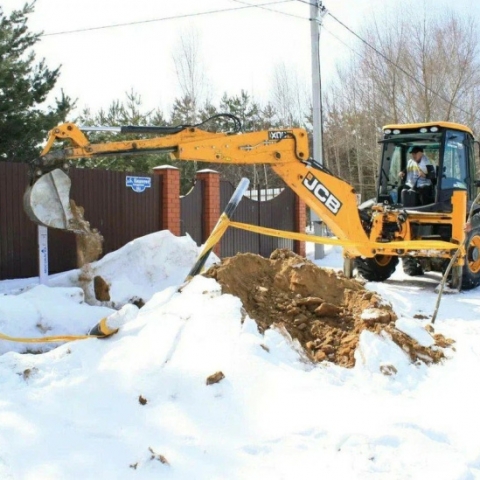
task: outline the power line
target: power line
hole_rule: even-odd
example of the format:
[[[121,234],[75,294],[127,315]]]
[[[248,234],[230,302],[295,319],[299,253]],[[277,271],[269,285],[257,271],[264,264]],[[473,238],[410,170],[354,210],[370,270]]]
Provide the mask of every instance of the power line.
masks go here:
[[[227,8],[195,13],[178,15],[154,19],[144,20],[122,23],[105,25],[96,27],[91,27],[79,29],[56,32],[42,34],[41,37],[61,35],[84,32],[129,26],[164,21],[172,20],[191,17],[207,15],[232,11],[236,11],[245,9],[279,4],[291,2],[293,0],[280,0],[257,5],[251,5],[249,4],[242,7]]]
[[[239,0],[231,0],[234,1],[234,2],[249,6],[254,7],[268,11],[269,11],[283,15],[303,20],[308,20],[308,18],[276,10],[260,5],[256,5],[252,4]],[[291,1],[297,1],[295,0],[288,0]]]
[[[258,8],[304,20],[309,20],[308,18],[268,8],[268,6],[289,3],[295,0],[281,0],[259,4],[252,4],[239,0],[231,0],[244,5],[240,7],[221,9],[207,11],[146,20],[105,25],[101,26],[41,34],[41,37],[53,36],[85,32],[106,29],[123,27],[178,19],[242,10],[250,8]],[[422,87],[445,102],[452,105],[455,108],[468,115],[472,114],[456,105],[446,98],[423,83],[377,49],[341,21],[327,10],[327,14],[372,50],[378,55],[391,64],[405,75],[417,83]],[[312,6],[316,5],[306,0],[296,0],[301,3]],[[345,45],[343,41],[327,30],[329,34]],[[345,46],[358,55],[362,56],[347,45]]]
[[[354,49],[349,45],[328,29],[326,27],[322,27],[326,32],[334,38],[340,43],[342,44],[356,55],[361,58],[363,58],[363,55],[359,52]],[[397,98],[396,100],[406,109],[408,108],[408,107],[405,101]],[[379,101],[378,103],[374,97],[373,99],[375,105],[380,106],[380,105]],[[345,97],[346,96],[342,94],[342,96],[344,96]]]
[[[423,83],[418,80],[414,77],[410,75],[406,72],[399,66],[395,63],[389,59],[383,54],[377,50],[367,42],[360,37],[348,27],[341,22],[335,17],[327,10],[326,14],[327,13],[333,18],[340,23],[343,27],[348,29],[352,33],[360,39],[377,53],[391,63],[405,74],[409,76],[416,81],[426,88]],[[230,0],[238,3],[250,6],[259,8],[276,13],[282,14],[296,18],[304,20],[309,20],[308,18],[295,15],[264,7],[259,5],[255,5],[245,2],[241,0]],[[321,27],[326,30],[331,36],[341,43],[358,56],[362,58],[362,54],[356,51],[334,34],[325,27]],[[309,6],[315,5],[305,0],[295,0],[304,4],[311,5]],[[406,107],[406,104],[402,101],[399,102],[404,105],[402,106]],[[432,90],[430,91],[436,95],[439,95],[434,91]],[[468,112],[464,111],[460,107],[456,107],[463,111],[468,114]],[[440,96],[444,101],[450,102]],[[455,106],[454,104],[451,105]]]
[[[467,115],[471,115],[471,113],[460,107],[436,91],[427,86],[420,80],[411,74],[372,45],[327,10],[326,13],[357,38],[370,48],[378,55],[391,64],[409,78],[414,81],[429,92],[453,107]],[[339,42],[343,44],[353,52],[361,57],[363,56],[354,50],[331,32],[326,29],[328,33],[338,40]],[[318,4],[314,4],[306,0],[296,0],[299,2],[311,6],[315,6]],[[293,15],[289,15],[298,18],[306,19],[306,18]],[[271,9],[266,9],[279,13],[284,13]],[[239,0],[232,0],[241,3],[246,3]],[[477,119],[478,115],[474,115],[474,118]],[[404,102],[399,102],[405,104]]]
[[[316,4],[312,4],[312,3],[305,0],[296,0],[299,1],[301,3],[302,3],[312,6],[316,6]]]
[[[377,49],[341,21],[328,11],[327,10],[328,15],[346,29],[367,46],[373,50],[376,54],[380,56],[400,71],[405,75],[420,85],[420,86],[450,105],[467,115],[471,115],[471,113],[458,106],[451,101],[442,95],[432,89],[426,85],[421,81],[412,75],[399,65]],[[473,118],[477,118],[476,114]],[[303,0],[297,0],[303,2]]]
[[[363,58],[362,54],[354,49],[353,48],[324,26],[321,27],[329,34],[355,54],[361,58]],[[348,29],[348,30],[359,38],[361,38],[357,34],[347,27],[347,26],[340,22],[342,26]],[[384,54],[380,54],[385,58],[395,66],[395,67],[400,68],[399,66],[392,61],[388,59]],[[369,44],[364,39],[360,39],[365,43],[371,48],[372,48],[378,53],[376,49]],[[307,4],[311,6],[312,4],[305,0],[296,0],[302,3]],[[400,104],[401,104],[405,107],[407,107],[406,103],[399,99]],[[327,10],[326,13],[336,20],[339,21]],[[437,92],[432,92],[435,93]],[[466,113],[468,112],[463,112]]]

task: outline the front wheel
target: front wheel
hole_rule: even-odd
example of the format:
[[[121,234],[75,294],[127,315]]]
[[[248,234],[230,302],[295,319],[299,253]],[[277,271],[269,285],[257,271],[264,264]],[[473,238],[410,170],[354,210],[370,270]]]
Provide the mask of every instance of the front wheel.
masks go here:
[[[387,280],[394,272],[399,261],[397,256],[378,255],[372,258],[365,258],[357,257],[355,260],[355,267],[362,277],[369,281],[379,281],[379,282]]]
[[[417,258],[413,257],[403,257],[402,262],[404,273],[410,276],[420,276],[424,274],[424,272],[421,264]]]
[[[463,267],[462,276],[462,289],[467,290],[472,289],[480,285],[480,226],[473,228],[467,235],[465,263]]]

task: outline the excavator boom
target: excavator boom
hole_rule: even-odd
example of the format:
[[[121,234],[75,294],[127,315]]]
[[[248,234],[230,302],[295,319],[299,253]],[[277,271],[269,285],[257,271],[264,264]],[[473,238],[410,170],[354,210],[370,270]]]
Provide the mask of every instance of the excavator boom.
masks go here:
[[[156,153],[166,152],[177,160],[209,162],[227,164],[270,164],[273,170],[319,215],[338,238],[356,242],[359,246],[351,248],[353,256],[367,253],[364,245],[368,240],[358,215],[352,215],[357,209],[355,192],[351,185],[335,176],[309,157],[308,136],[305,130],[298,128],[279,130],[270,130],[233,134],[208,132],[194,127],[177,128],[173,127],[148,127],[148,133],[167,133],[153,138],[92,144],[78,126],[68,122],[52,130],[45,149],[34,163],[35,170],[32,183],[25,195],[25,209],[30,218],[36,223],[55,228],[72,230],[72,218],[69,196],[70,183],[67,176],[62,170],[68,161],[96,156]],[[60,149],[52,149],[56,141],[70,141],[68,145]],[[143,127],[119,127],[119,132],[128,133]]]
[[[91,143],[82,128],[70,122],[52,129],[42,155],[33,162],[32,182],[24,197],[25,210],[34,222],[51,227],[75,231],[86,224],[77,218],[79,210],[69,198],[70,182],[65,172],[70,161],[98,156],[161,153],[169,153],[173,159],[225,164],[268,164],[284,181],[322,220],[344,247],[345,273],[350,276],[354,267],[368,280],[384,281],[393,273],[400,257],[408,263],[407,268],[412,269],[417,258],[438,260],[438,268],[442,269],[445,261],[452,258],[457,250],[462,253],[456,257],[453,286],[471,288],[480,284],[480,268],[477,261],[480,242],[480,229],[470,236],[465,249],[463,227],[466,217],[466,188],[451,188],[450,207],[440,209],[411,207],[393,202],[385,181],[381,180],[379,198],[366,208],[357,206],[357,198],[354,188],[310,157],[307,131],[300,128],[276,129],[243,133],[222,133],[206,131],[196,126],[154,127],[107,127],[106,130],[137,135],[138,139],[97,143]],[[395,169],[394,161],[400,155],[404,163],[407,150],[413,144],[435,140],[438,129],[443,127],[439,124],[435,131],[425,133],[422,125],[408,126],[409,130],[394,128],[390,137],[387,130],[384,147],[386,163],[382,168],[383,179]],[[105,130],[104,127],[88,127],[87,130]],[[443,178],[442,185],[450,185]],[[146,139],[145,134],[156,135]]]

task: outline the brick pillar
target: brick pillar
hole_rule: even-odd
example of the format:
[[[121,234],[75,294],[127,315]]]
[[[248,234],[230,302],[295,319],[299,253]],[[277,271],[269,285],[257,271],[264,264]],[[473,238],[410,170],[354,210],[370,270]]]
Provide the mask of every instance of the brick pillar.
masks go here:
[[[173,234],[177,236],[181,236],[181,222],[180,199],[180,171],[175,167],[166,165],[162,166],[156,167],[153,170],[155,175],[161,176],[162,188],[161,208],[162,220],[162,230],[168,230]]]
[[[202,216],[202,224],[203,236],[202,241],[205,242],[215,226],[220,216],[220,174],[216,171],[208,169],[204,169],[196,172],[196,179],[204,182],[203,183]],[[216,255],[220,256],[220,242],[213,248]]]
[[[297,232],[301,233],[305,233],[306,225],[306,206],[305,202],[296,195],[295,198],[295,223],[294,227]],[[294,252],[303,257],[307,256],[306,255],[306,246],[305,241],[300,241],[294,240]]]

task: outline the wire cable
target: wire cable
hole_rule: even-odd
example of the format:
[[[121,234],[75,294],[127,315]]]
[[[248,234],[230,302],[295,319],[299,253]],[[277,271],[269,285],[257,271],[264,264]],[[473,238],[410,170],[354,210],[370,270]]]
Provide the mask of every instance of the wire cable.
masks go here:
[[[293,0],[277,0],[279,1],[268,2],[258,5],[247,5],[240,7],[213,10],[202,12],[178,15],[154,19],[144,20],[122,23],[106,25],[96,27],[92,27],[48,33],[41,34],[40,37],[54,36],[92,31],[106,29],[122,27],[156,22],[172,20],[207,15],[241,10],[255,7],[259,8],[263,6],[273,5],[291,2]]]
[[[427,86],[419,79],[409,73],[395,62],[389,58],[368,42],[359,35],[330,12],[327,9],[326,13],[333,19],[367,46],[373,50],[378,55],[391,64],[409,78],[437,97],[463,113],[470,116],[472,113],[465,110],[452,102],[441,94]],[[334,37],[352,51],[361,57],[362,55],[351,48],[331,32],[327,30],[329,34]],[[302,3],[312,6],[318,6],[311,3],[306,0],[296,0]],[[473,117],[478,120],[478,114]]]
[[[357,51],[341,39],[327,28],[325,26],[321,26],[323,30],[334,38],[352,52],[356,55],[361,58],[363,58],[363,55],[359,52]],[[395,100],[402,106],[406,109],[407,105],[405,101],[398,98]],[[380,103],[378,103],[375,98],[372,99],[375,104],[375,106],[380,106]]]
[[[349,27],[328,11],[327,10],[328,15],[362,42],[371,49],[378,55],[391,64],[409,78],[418,84],[423,88],[440,99],[449,104],[453,107],[467,115],[472,115],[471,113],[458,106],[439,93],[427,86],[422,81],[418,79],[385,55]],[[477,120],[478,114],[473,116]]]
[[[314,4],[309,2],[305,0],[296,0],[299,1],[301,3],[302,3],[312,6],[317,6],[317,4]]]
[[[249,6],[258,8],[264,10],[295,18],[303,20],[309,20],[308,18],[276,10],[260,5],[256,5],[246,2],[239,0],[230,0],[244,5],[249,5]],[[289,0],[292,1],[297,1],[295,0]]]

